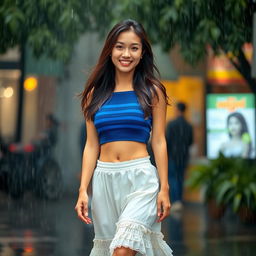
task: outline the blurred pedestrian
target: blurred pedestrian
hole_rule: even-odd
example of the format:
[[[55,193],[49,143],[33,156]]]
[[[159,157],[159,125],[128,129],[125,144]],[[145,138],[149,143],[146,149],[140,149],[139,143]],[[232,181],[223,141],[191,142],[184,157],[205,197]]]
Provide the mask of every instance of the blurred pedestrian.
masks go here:
[[[161,223],[170,213],[170,207],[168,177],[168,164],[165,135],[165,121],[167,98],[165,89],[155,74],[157,70],[154,63],[152,50],[142,25],[132,20],[126,20],[114,26],[108,35],[97,65],[89,78],[82,96],[82,107],[86,121],[87,133],[87,139],[83,155],[81,183],[78,200],[75,208],[80,219],[88,224],[93,223],[88,216],[88,184],[92,178],[92,216],[95,234],[94,245],[90,256],[104,255],[109,256],[119,256],[124,255],[129,256],[140,255],[171,256],[173,252],[162,238]],[[157,169],[151,164],[147,150],[147,145],[152,128],[152,146],[156,163]]]
[[[185,118],[186,105],[182,102],[178,102],[176,105],[176,119],[169,122],[167,126],[166,135],[168,154],[168,174],[170,186],[170,193],[173,211],[182,209],[184,175],[188,164],[189,158],[189,148],[193,143],[193,130],[190,124]]]
[[[58,132],[59,122],[55,116],[51,113],[50,113],[46,115],[45,120],[45,129],[41,131],[39,135],[33,142],[36,145],[41,148],[41,150],[45,152],[51,150],[56,144],[58,140]]]

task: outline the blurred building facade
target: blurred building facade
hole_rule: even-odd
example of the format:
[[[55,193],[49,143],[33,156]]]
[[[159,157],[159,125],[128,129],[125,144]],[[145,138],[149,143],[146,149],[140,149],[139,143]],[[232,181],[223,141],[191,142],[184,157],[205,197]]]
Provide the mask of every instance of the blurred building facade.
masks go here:
[[[0,55],[0,64],[1,62],[0,69],[0,136],[5,138],[8,140],[13,140],[15,136],[15,132],[17,115],[18,88],[19,78],[20,77],[19,60],[20,56],[19,55],[18,49],[14,49],[9,51],[4,55]]]
[[[33,57],[31,51],[27,48],[26,65],[26,79],[36,79],[36,86],[25,88],[24,101],[22,142],[26,143],[32,140],[44,126],[44,118],[47,113],[54,113],[60,121],[59,139],[55,153],[63,172],[66,191],[70,193],[76,192],[79,185],[79,179],[81,167],[81,157],[79,137],[81,125],[84,121],[80,106],[78,95],[83,89],[89,72],[96,63],[103,43],[96,34],[84,34],[76,45],[71,59],[68,65],[64,66],[63,64],[44,58],[37,60]],[[239,92],[250,91],[241,76],[236,84],[232,79],[224,84],[219,83],[218,77],[214,79],[214,56],[209,57],[193,67],[185,63],[179,53],[179,48],[175,47],[169,54],[163,53],[158,46],[153,46],[157,65],[159,69],[171,103],[167,110],[167,122],[174,117],[174,103],[181,100],[188,105],[187,118],[194,127],[194,144],[192,150],[192,164],[205,155],[205,136],[206,132],[205,125],[205,95],[209,92]],[[19,62],[19,54],[17,48],[0,57],[1,66],[0,71],[0,135],[8,141],[14,141],[17,116],[18,84],[20,73],[18,65],[14,65]],[[13,63],[12,68],[8,69],[8,62]],[[200,199],[197,194],[195,200]]]

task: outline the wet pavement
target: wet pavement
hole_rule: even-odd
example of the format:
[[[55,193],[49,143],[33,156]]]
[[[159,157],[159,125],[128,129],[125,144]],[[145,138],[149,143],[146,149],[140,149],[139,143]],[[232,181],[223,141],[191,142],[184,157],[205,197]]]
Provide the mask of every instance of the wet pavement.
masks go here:
[[[45,201],[37,199],[31,194],[26,194],[22,200],[14,200],[0,192],[0,256],[88,256],[91,249],[93,237],[93,227],[90,225],[85,225],[77,219],[74,209],[76,201],[75,197],[65,197],[57,201]],[[248,256],[255,255],[256,249],[256,225],[242,224],[238,218],[229,211],[221,221],[215,221],[208,218],[204,205],[198,204],[186,203],[182,213],[178,214],[173,212],[169,218],[163,223],[162,228],[166,240],[173,250],[175,256],[230,256]]]

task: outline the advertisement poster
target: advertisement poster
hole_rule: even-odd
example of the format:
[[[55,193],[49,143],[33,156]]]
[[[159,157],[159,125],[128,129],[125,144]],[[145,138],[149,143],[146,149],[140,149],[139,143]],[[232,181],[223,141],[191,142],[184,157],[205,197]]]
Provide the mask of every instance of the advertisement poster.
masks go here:
[[[207,97],[206,121],[207,133],[207,157],[211,159],[217,158],[220,152],[221,152],[227,157],[255,158],[255,100],[254,95],[250,94],[209,94]]]

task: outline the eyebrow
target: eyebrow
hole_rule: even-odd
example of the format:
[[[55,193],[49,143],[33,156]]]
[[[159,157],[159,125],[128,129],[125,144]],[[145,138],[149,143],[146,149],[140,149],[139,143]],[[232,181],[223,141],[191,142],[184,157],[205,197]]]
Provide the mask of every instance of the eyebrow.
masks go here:
[[[116,45],[118,43],[124,45],[126,43],[118,41],[117,40]],[[139,43],[133,43],[130,45],[136,45],[141,46],[141,44]]]

